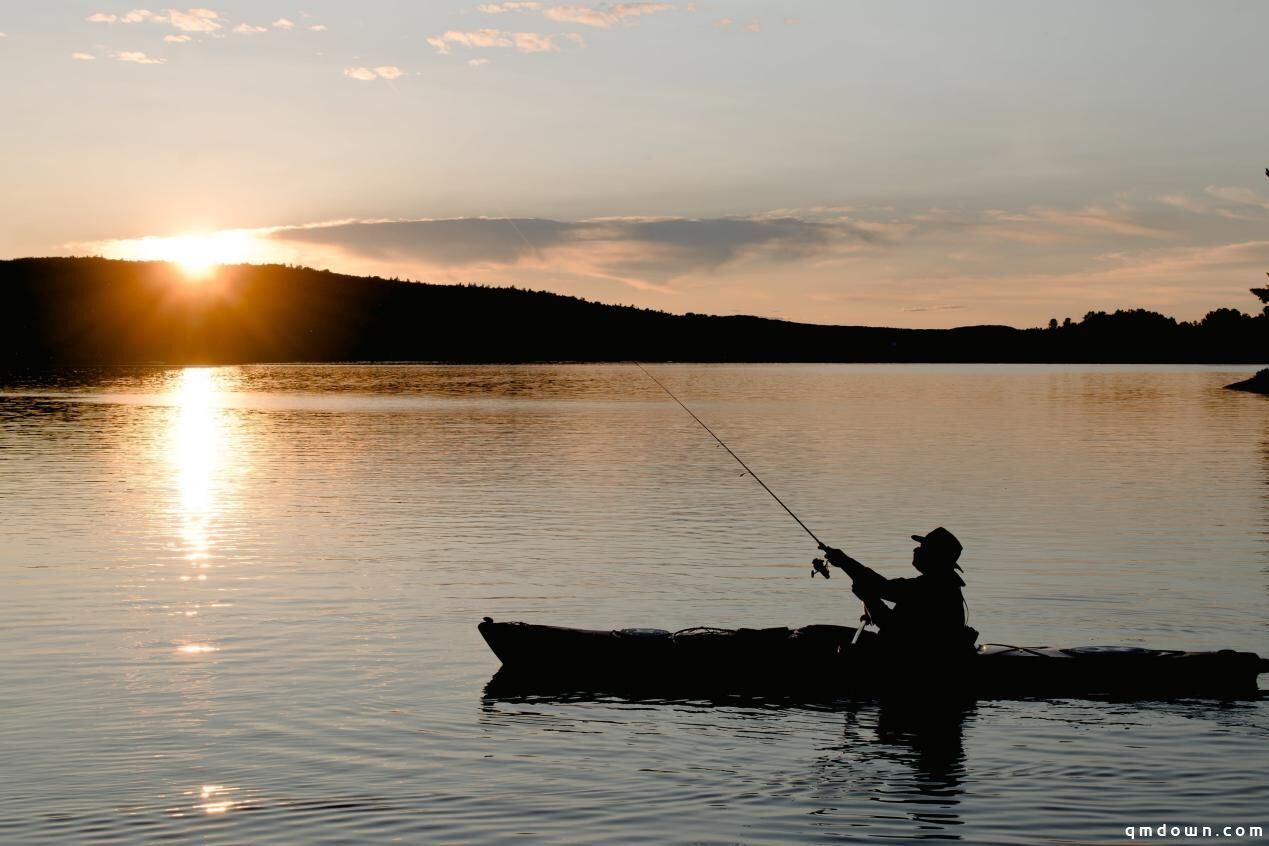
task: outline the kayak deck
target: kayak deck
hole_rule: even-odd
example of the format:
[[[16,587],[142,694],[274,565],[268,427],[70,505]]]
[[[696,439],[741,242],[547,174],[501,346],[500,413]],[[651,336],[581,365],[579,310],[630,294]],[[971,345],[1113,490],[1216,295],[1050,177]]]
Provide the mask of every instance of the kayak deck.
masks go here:
[[[477,628],[502,665],[500,682],[551,686],[555,689],[615,689],[708,694],[867,694],[904,690],[927,695],[936,691],[981,697],[1102,695],[1135,698],[1183,696],[1256,697],[1258,673],[1269,671],[1269,662],[1252,653],[1235,651],[1191,652],[1123,647],[1028,648],[988,644],[962,656],[897,657],[883,648],[877,635],[866,630],[855,644],[855,628],[818,624],[797,629],[689,629],[673,633],[655,629],[590,630],[512,622],[496,622],[487,617]]]

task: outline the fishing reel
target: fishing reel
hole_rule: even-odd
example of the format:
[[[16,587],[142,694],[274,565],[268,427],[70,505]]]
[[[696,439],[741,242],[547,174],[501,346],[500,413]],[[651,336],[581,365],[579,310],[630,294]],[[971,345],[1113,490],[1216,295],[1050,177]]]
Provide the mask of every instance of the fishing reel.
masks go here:
[[[812,568],[811,577],[814,578],[817,574],[822,575],[826,580],[832,577],[828,565],[824,559],[820,558],[814,558],[812,562]]]

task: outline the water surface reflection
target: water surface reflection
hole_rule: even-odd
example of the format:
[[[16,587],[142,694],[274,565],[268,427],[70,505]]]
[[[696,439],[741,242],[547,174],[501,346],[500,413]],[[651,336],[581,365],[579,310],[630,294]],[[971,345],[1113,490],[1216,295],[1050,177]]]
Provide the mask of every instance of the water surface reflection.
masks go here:
[[[1113,842],[1128,822],[1185,818],[1249,823],[1269,802],[1269,704],[982,701],[962,714],[911,716],[874,701],[816,704],[478,696],[497,663],[473,627],[482,616],[586,627],[779,626],[851,622],[859,608],[845,583],[808,580],[806,537],[686,415],[629,365],[501,368],[406,366],[147,368],[0,383],[0,567],[6,598],[0,605],[0,746],[17,765],[0,769],[0,840],[26,843],[191,841],[210,845],[342,842],[739,843],[754,845],[956,837],[972,843]],[[1265,400],[1220,390],[1240,374],[1200,368],[663,366],[654,371],[813,526],[889,576],[907,573],[907,537],[934,517],[974,540],[968,568],[974,624],[986,640],[1025,644],[1125,643],[1164,648],[1256,650],[1264,655],[1269,445]]]
[[[775,793],[787,793],[784,812],[796,811],[812,829],[833,840],[849,832],[905,840],[960,840],[960,806],[970,778],[963,741],[966,728],[976,720],[977,703],[948,700],[927,701],[876,699],[805,702],[759,697],[727,697],[719,699],[660,699],[579,691],[519,692],[496,680],[486,687],[481,702],[482,721],[490,728],[490,740],[503,738],[525,750],[525,737],[593,735],[606,738],[587,742],[619,745],[613,752],[637,756],[638,737],[649,734],[670,738],[705,733],[713,736],[705,755],[714,755],[719,741],[749,749],[737,760],[692,759],[687,766],[709,771],[719,792],[709,804],[723,808],[746,798],[754,780],[770,779],[780,783]],[[800,765],[786,749],[780,752],[783,769],[765,773],[758,761],[763,745],[783,745],[813,729],[820,734]],[[557,750],[541,749],[535,761],[547,773],[569,756],[570,741]],[[727,796],[728,784],[734,785],[739,796]],[[860,811],[871,803],[873,807],[865,816]]]

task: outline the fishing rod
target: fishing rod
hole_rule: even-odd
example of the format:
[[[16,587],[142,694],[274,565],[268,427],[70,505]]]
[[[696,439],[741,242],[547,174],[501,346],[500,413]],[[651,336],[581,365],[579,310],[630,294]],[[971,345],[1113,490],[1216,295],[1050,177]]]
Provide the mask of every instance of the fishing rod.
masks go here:
[[[778,503],[817,544],[822,549],[827,548],[795,513],[763,482],[757,474],[700,419],[697,415],[660,381],[637,361],[632,362],[679,405],[727,451],[770,496]],[[828,571],[826,566],[822,570],[817,564],[815,572],[819,572],[828,579]]]
[[[797,523],[816,543],[820,549],[827,551],[829,549],[782,500],[778,497],[744,461],[685,404],[638,362],[632,362],[679,405],[735,459],[748,473]],[[817,573],[826,579],[830,579],[830,571],[826,562],[820,558],[815,558],[812,563],[812,579]],[[872,622],[865,605],[865,613],[859,618],[862,625],[858,626],[851,642],[852,646],[858,643],[865,628]]]

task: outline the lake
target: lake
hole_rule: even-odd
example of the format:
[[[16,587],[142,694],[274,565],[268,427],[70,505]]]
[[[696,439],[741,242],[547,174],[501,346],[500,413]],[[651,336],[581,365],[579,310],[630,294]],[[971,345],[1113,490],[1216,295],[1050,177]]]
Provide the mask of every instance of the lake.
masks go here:
[[[484,694],[498,663],[475,631],[481,616],[596,628],[853,624],[860,610],[846,579],[810,579],[814,543],[690,417],[634,366],[507,366],[346,365],[90,370],[7,378],[0,386],[1,654],[0,659],[0,841],[18,843],[802,843],[937,839],[984,843],[1125,843],[1127,825],[1269,825],[1269,704],[1259,701],[987,700],[929,720],[891,703],[863,700],[800,706],[774,702],[629,701],[611,697],[503,698]],[[1269,398],[1220,390],[1256,368],[938,365],[649,365],[821,537],[889,576],[911,576],[911,535],[944,524],[962,539],[971,621],[986,642],[1059,646],[1106,644],[1269,651]]]

